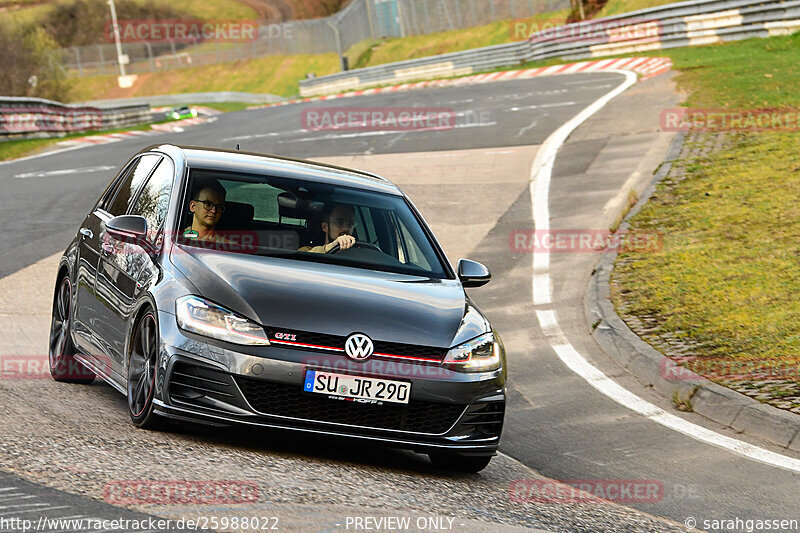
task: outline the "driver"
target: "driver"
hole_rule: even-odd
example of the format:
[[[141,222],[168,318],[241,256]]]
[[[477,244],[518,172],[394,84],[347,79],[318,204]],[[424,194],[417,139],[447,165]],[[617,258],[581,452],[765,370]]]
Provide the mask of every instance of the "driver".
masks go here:
[[[189,209],[193,215],[191,226],[184,229],[184,236],[196,240],[207,242],[212,242],[228,244],[232,242],[216,233],[216,227],[222,217],[225,210],[225,189],[215,182],[201,188],[189,203]]]
[[[342,204],[334,204],[324,212],[321,228],[325,235],[325,244],[317,246],[304,246],[298,250],[302,252],[323,253],[328,253],[337,245],[343,250],[350,248],[355,244],[356,240],[352,235],[355,224],[355,214],[353,206]]]

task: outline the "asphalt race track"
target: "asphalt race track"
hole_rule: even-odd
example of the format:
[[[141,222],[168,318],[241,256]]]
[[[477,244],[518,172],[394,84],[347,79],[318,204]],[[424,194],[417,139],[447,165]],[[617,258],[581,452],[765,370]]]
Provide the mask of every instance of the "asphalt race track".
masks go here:
[[[47,379],[0,380],[0,531],[6,530],[1,518],[23,512],[31,516],[200,517],[208,514],[278,516],[280,531],[347,531],[347,516],[446,517],[438,531],[683,531],[690,516],[702,530],[704,520],[799,519],[798,472],[755,461],[652,422],[596,391],[558,359],[539,323],[532,297],[533,255],[511,249],[509,236],[513,231],[534,229],[529,171],[540,144],[561,125],[624,81],[619,73],[565,75],[482,85],[402,92],[221,114],[215,122],[174,134],[159,134],[0,164],[0,206],[5,230],[0,235],[0,327],[23,340],[0,341],[0,355],[42,353],[55,270],[49,266],[76,232],[81,220],[121,165],[140,148],[154,143],[217,146],[322,160],[376,171],[398,183],[418,206],[442,242],[452,263],[467,255],[492,269],[493,282],[470,293],[502,334],[509,356],[509,402],[500,455],[478,476],[457,476],[433,470],[424,457],[335,441],[310,440],[272,432],[220,431],[179,426],[166,434],[135,430],[128,420],[124,399],[106,385],[67,386]],[[633,86],[580,126],[558,153],[548,194],[552,228],[607,230],[621,207],[620,191],[629,183],[647,181],[666,153],[673,136],[658,130],[659,112],[678,103],[669,74]],[[680,413],[666,400],[621,370],[592,340],[584,315],[583,296],[597,256],[590,253],[564,253],[551,258],[552,304],[565,337],[594,365],[632,393],[695,424],[791,457],[800,457],[748,436],[738,435],[693,413]],[[137,504],[121,510],[103,499],[108,482],[145,479],[174,480],[243,479],[258,483],[259,501],[243,505],[219,506]],[[378,108],[421,107],[451,109],[456,126],[442,131],[312,131],[304,127],[304,111],[350,106]],[[543,476],[559,480],[630,480],[655,484],[662,489],[655,497],[624,503],[565,501],[550,503],[520,502],[509,495],[509,483]]]

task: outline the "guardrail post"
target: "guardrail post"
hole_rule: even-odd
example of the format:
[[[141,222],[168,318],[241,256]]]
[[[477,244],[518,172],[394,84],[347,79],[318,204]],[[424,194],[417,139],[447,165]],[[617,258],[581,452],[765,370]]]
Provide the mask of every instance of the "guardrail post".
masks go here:
[[[100,60],[101,70],[102,68],[102,73],[105,74],[106,72],[105,67],[106,69],[104,55],[102,49],[102,45],[97,44],[97,47]]]
[[[430,11],[429,0],[423,0],[425,19],[426,32],[431,34],[431,18]]]
[[[406,38],[406,18],[404,6],[402,0],[398,0],[396,4],[397,8],[397,15],[398,23],[400,30],[401,34],[401,38]]]
[[[416,0],[410,0],[410,8],[411,14],[413,21],[413,30],[415,35],[420,35],[421,33],[416,11]]]
[[[440,6],[443,10],[446,18],[448,22],[448,26],[450,30],[451,30],[455,29],[452,18],[451,17],[448,9],[446,0],[440,0]]]
[[[155,65],[154,56],[151,45],[148,41],[145,41],[144,43],[146,47],[148,56],[148,62],[150,66],[150,71],[153,72],[157,70]]]
[[[78,70],[79,76],[83,76],[82,61],[81,62],[80,49],[76,46],[73,47],[75,54],[75,58]]]
[[[376,39],[375,35],[373,15],[373,0],[364,0],[364,2],[366,9],[369,26],[370,36],[371,39]]]

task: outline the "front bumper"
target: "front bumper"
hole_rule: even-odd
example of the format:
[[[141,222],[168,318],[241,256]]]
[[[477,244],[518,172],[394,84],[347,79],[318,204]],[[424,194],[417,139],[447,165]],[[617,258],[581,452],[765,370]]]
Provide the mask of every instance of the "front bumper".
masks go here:
[[[274,346],[254,348],[210,343],[206,339],[179,330],[172,315],[163,312],[160,321],[163,343],[157,373],[156,413],[168,417],[217,425],[239,424],[366,440],[391,446],[421,451],[448,449],[471,455],[492,455],[498,448],[505,410],[505,390],[502,370],[483,373],[460,373],[434,365],[373,360],[358,364],[339,354],[326,354]],[[306,369],[411,381],[411,391],[408,405],[359,403],[302,391]]]

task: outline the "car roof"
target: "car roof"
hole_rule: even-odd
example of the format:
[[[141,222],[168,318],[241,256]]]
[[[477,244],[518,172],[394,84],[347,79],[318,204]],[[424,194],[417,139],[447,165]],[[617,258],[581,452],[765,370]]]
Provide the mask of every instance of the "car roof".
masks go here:
[[[403,195],[398,187],[389,180],[368,172],[312,161],[259,153],[218,148],[181,145],[163,144],[148,147],[142,151],[160,151],[170,155],[182,155],[188,166],[214,170],[260,174],[320,182],[397,195]]]

